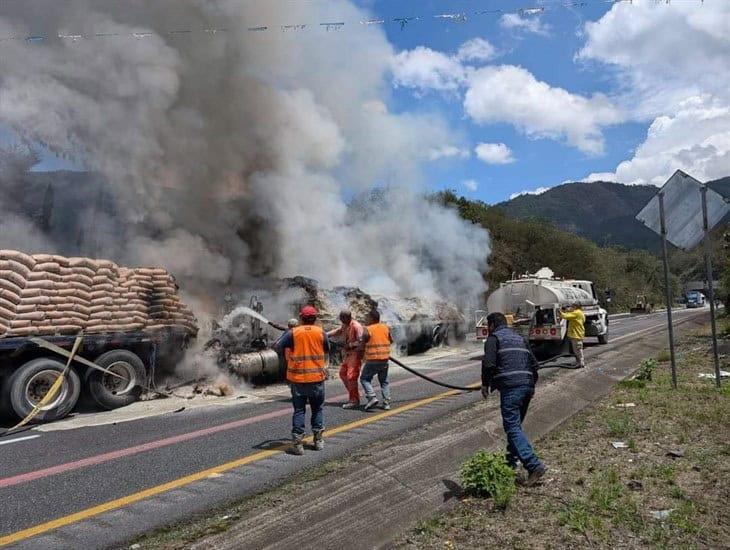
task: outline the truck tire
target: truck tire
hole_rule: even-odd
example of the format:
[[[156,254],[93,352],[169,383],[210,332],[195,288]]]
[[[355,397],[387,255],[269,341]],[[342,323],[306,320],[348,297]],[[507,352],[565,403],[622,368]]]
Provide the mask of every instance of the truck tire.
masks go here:
[[[607,326],[604,334],[598,335],[598,342],[600,345],[604,345],[608,344],[609,340],[609,331]]]
[[[95,363],[99,366],[126,377],[129,380],[123,380],[97,370],[89,368],[86,373],[85,380],[90,397],[97,405],[106,410],[110,410],[131,404],[137,400],[143,391],[146,379],[146,369],[141,359],[131,351],[118,349],[106,352],[96,359]]]
[[[7,381],[6,385],[10,407],[13,413],[22,419],[26,417],[40,401],[57,378],[63,371],[65,366],[62,362],[49,358],[42,357],[30,361],[24,364],[15,371]],[[55,398],[36,415],[31,422],[36,423],[47,422],[63,418],[69,414],[77,404],[81,388],[80,378],[72,366],[68,371],[59,391]]]

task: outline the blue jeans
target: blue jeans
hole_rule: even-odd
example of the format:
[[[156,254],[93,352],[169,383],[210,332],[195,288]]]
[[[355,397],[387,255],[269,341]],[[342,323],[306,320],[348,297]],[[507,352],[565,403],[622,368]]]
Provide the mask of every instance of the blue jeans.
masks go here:
[[[369,362],[363,367],[360,379],[361,384],[365,392],[367,399],[375,397],[375,391],[372,385],[373,378],[377,375],[384,401],[390,401],[390,394],[388,376],[388,362]]]
[[[536,468],[542,464],[535,454],[533,449],[522,429],[522,423],[526,415],[529,404],[534,394],[534,387],[526,385],[512,388],[505,388],[500,391],[500,406],[504,430],[507,436],[507,449],[506,460],[513,467],[517,467],[518,459],[529,473]]]
[[[313,432],[320,432],[324,430],[323,415],[323,406],[325,399],[325,382],[317,383],[290,383],[290,388],[292,396],[292,402],[294,410],[292,421],[292,437],[301,437],[305,432],[305,424],[306,406],[308,402],[311,409],[311,426]]]

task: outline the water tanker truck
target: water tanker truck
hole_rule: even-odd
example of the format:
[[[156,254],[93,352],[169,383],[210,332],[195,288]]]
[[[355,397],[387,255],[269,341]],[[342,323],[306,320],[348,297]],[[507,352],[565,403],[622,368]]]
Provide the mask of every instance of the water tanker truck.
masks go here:
[[[21,418],[29,416],[64,370],[70,350],[78,337],[82,341],[56,395],[43,406],[33,421],[49,421],[64,417],[73,410],[83,392],[101,408],[112,409],[129,404],[136,400],[152,378],[156,368],[177,362],[181,358],[190,339],[196,336],[198,329],[193,313],[180,299],[174,278],[163,268],[125,268],[110,261],[45,254],[29,255],[15,250],[0,250],[0,412]]]
[[[550,269],[544,267],[535,274],[527,275],[501,283],[499,288],[490,295],[487,301],[488,312],[500,312],[508,316],[514,328],[527,337],[537,354],[552,355],[567,351],[567,321],[560,319],[559,308],[579,303],[586,317],[585,331],[587,337],[596,337],[600,344],[608,344],[608,312],[600,306],[596,297],[594,285],[591,281],[556,278]]]

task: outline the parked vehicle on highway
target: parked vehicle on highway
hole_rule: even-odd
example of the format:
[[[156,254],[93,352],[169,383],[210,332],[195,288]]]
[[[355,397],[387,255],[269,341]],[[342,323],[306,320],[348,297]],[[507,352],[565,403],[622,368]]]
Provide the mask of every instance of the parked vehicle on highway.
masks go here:
[[[689,291],[687,293],[686,308],[698,308],[705,307],[706,303],[706,298],[704,294],[698,291]]]
[[[567,321],[560,318],[559,311],[561,307],[579,303],[586,317],[585,331],[587,337],[596,337],[600,344],[607,344],[609,336],[609,323],[607,311],[599,306],[593,282],[585,280],[557,279],[549,268],[543,268],[535,274],[529,274],[500,284],[500,288],[491,294],[487,301],[488,312],[498,312],[513,316],[513,326],[527,337],[536,352],[553,355],[567,350]]]
[[[649,303],[647,297],[644,295],[638,295],[634,306],[630,308],[630,313],[635,314],[651,314],[654,309],[654,303]]]
[[[57,393],[34,418],[35,422],[57,420],[67,415],[75,408],[82,392],[103,409],[114,409],[136,401],[158,367],[173,365],[181,359],[190,339],[197,335],[197,326],[192,313],[179,299],[174,278],[162,268],[123,268],[109,261],[41,254],[31,256],[18,251],[0,250],[0,410],[23,419],[37,406],[64,370],[68,354],[77,337],[82,337],[81,343]]]

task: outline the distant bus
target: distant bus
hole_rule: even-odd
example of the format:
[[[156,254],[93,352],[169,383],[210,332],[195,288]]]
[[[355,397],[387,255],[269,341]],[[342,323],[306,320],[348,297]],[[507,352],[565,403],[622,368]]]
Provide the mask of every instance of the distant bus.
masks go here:
[[[696,291],[691,291],[687,293],[687,308],[700,308],[706,306],[706,299],[703,293]]]

